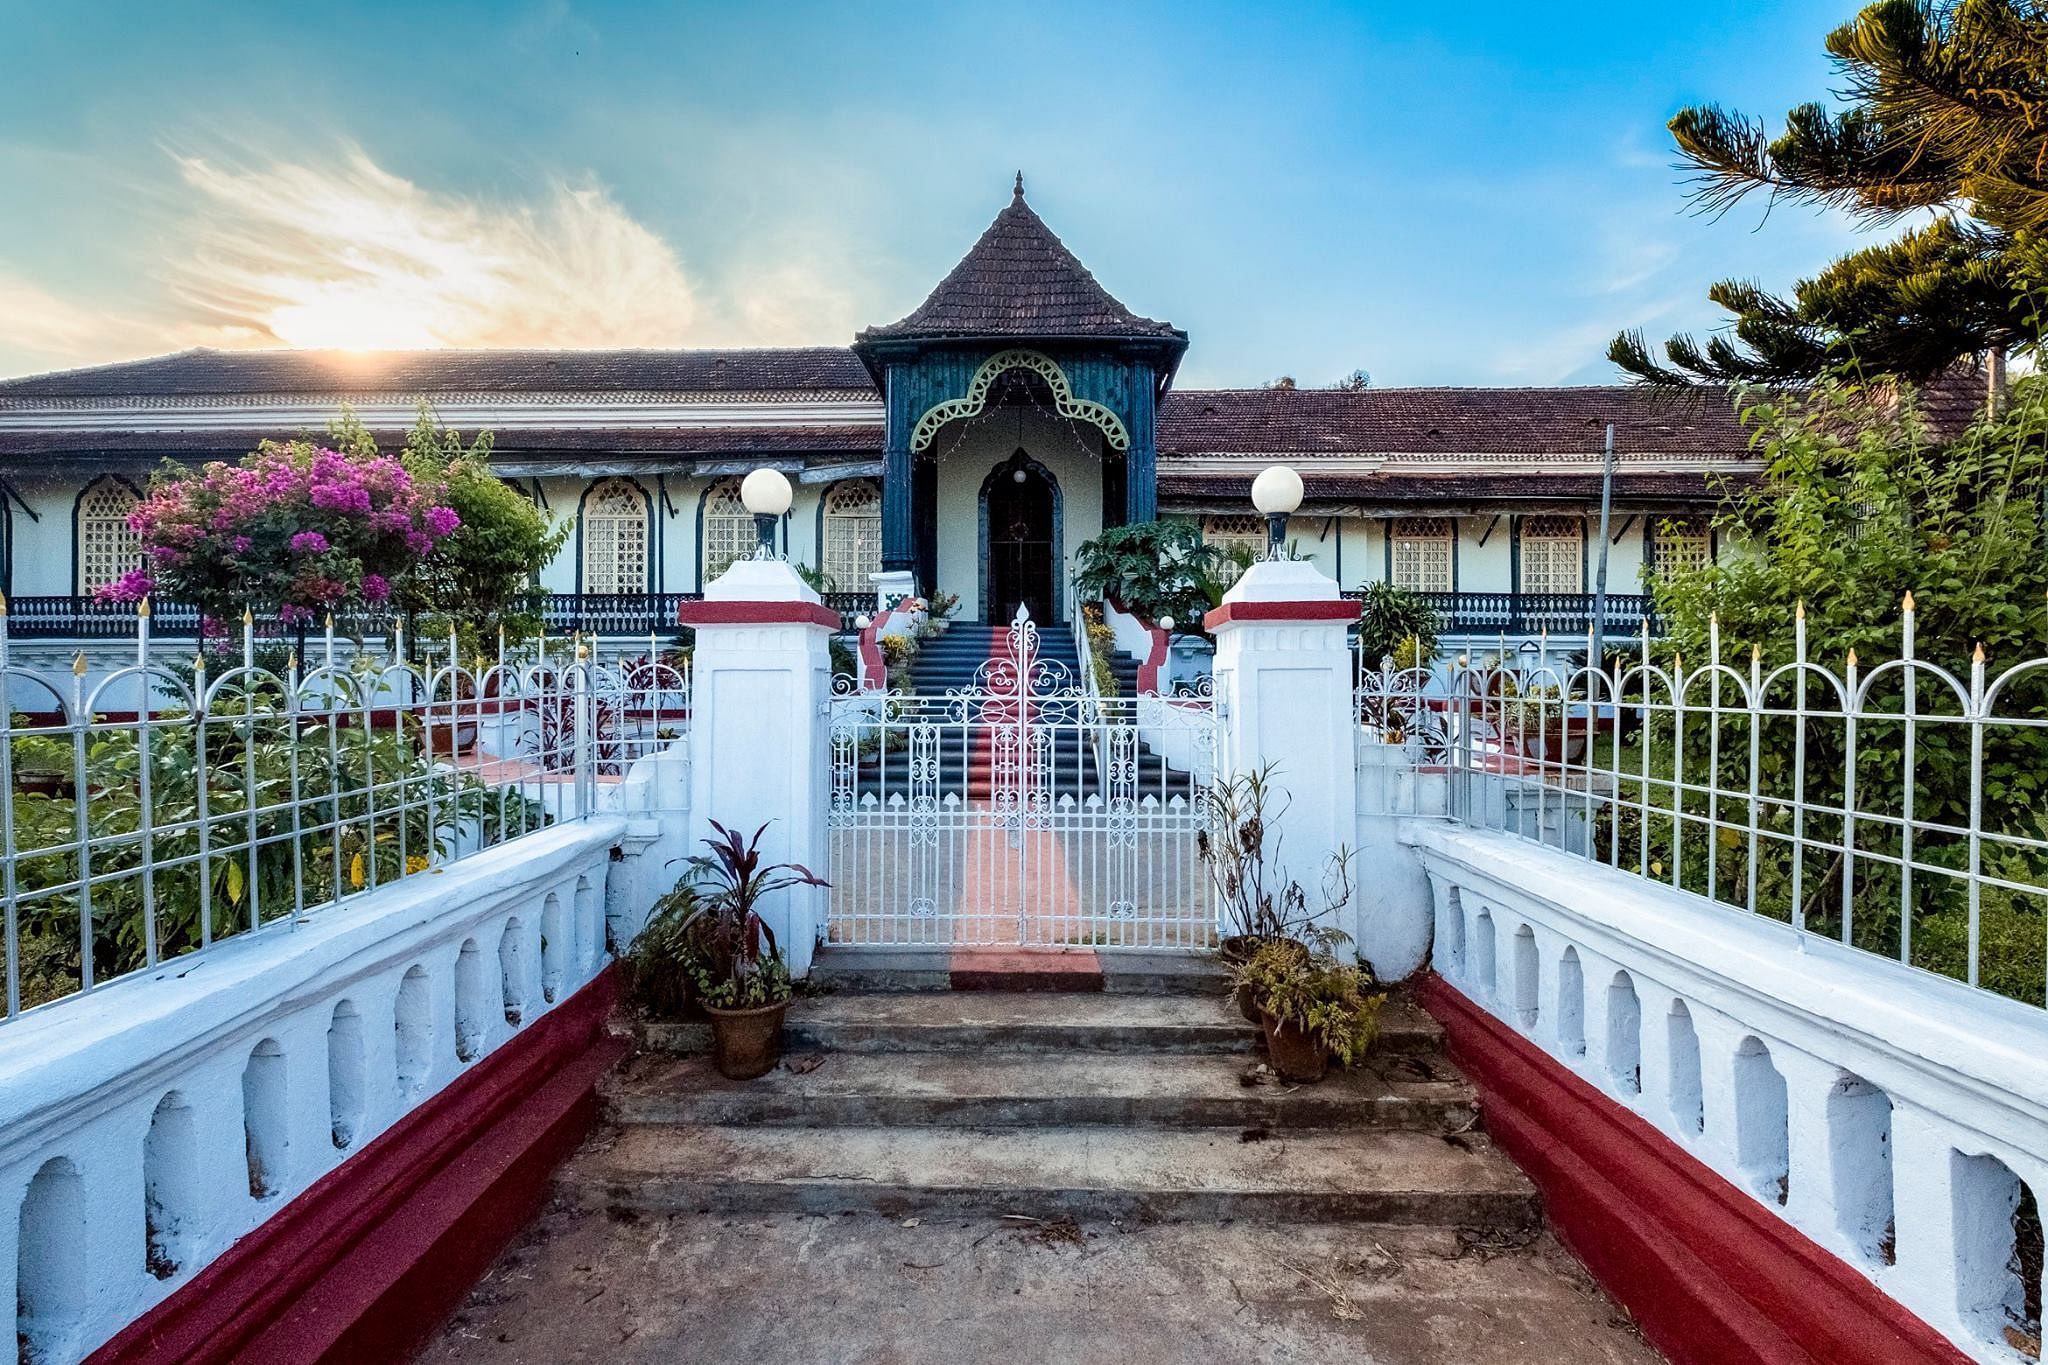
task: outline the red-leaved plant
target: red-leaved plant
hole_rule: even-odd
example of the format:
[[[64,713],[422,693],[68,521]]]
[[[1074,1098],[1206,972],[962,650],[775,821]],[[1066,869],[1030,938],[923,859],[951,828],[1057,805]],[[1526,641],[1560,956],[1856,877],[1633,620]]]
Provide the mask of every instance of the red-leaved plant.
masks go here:
[[[689,971],[702,1001],[720,1008],[739,1008],[776,1003],[790,993],[788,972],[773,932],[757,912],[763,897],[797,886],[825,887],[830,884],[799,863],[765,864],[758,844],[767,827],[766,822],[749,837],[713,819],[714,837],[703,840],[710,853],[691,859],[679,890],[688,885],[694,903],[686,910],[681,928],[687,936]]]

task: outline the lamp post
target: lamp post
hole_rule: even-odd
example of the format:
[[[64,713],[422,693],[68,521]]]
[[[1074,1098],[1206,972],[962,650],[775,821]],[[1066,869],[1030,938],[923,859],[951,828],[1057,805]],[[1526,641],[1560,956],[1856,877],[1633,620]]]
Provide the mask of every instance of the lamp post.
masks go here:
[[[1256,510],[1267,517],[1269,541],[1267,559],[1281,559],[1289,516],[1299,507],[1304,495],[1303,483],[1299,474],[1288,466],[1269,466],[1257,476],[1252,486],[1251,495]]]
[[[744,506],[754,517],[759,542],[755,555],[758,560],[774,558],[774,534],[776,521],[790,509],[793,495],[789,480],[778,469],[760,468],[749,473],[741,484],[741,498]]]

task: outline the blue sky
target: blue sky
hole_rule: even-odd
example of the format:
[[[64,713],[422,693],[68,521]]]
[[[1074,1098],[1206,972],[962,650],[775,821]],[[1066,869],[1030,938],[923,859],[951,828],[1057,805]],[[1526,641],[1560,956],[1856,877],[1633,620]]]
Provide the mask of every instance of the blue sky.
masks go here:
[[[1730,274],[1785,287],[1855,241],[1845,221],[1803,209],[1742,208],[1716,224],[1687,215],[1663,123],[1682,104],[1711,98],[1771,117],[1830,88],[1822,36],[1854,11],[1848,3],[1391,6],[764,4],[76,4],[0,1],[0,373],[18,373],[205,344],[843,344],[859,326],[908,313],[1001,207],[1020,166],[1033,204],[1114,294],[1192,333],[1183,385],[1251,385],[1285,372],[1318,384],[1364,366],[1379,384],[1607,382],[1604,342],[1622,325],[1667,332],[1718,324],[1704,288]]]

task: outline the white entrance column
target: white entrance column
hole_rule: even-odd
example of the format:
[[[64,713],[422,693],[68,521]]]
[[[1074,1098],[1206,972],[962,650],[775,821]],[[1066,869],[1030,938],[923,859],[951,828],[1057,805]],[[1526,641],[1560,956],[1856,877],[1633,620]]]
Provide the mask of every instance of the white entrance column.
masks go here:
[[[1220,778],[1269,769],[1273,785],[1287,796],[1277,855],[1268,865],[1269,886],[1298,880],[1315,904],[1331,856],[1340,848],[1356,849],[1359,842],[1352,665],[1346,629],[1358,616],[1357,604],[1340,598],[1337,584],[1306,561],[1266,560],[1249,567],[1204,621],[1218,641],[1213,670],[1215,698],[1222,714]],[[1359,902],[1355,894],[1334,926],[1359,939]],[[1353,864],[1354,886],[1370,874]]]
[[[826,876],[826,820],[829,796],[829,640],[840,620],[784,561],[774,559],[741,560],[706,588],[704,601],[683,604],[679,623],[694,628],[689,829],[691,854],[701,853],[713,819],[748,836],[767,823],[761,846],[767,862],[796,862]],[[824,912],[823,889],[799,887],[778,893],[761,909],[795,976],[807,975]]]

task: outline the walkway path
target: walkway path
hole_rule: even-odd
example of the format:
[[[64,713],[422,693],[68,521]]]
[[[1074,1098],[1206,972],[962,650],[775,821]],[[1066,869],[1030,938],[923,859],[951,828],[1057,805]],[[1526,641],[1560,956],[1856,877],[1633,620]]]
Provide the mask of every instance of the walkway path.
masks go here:
[[[1617,1308],[1545,1234],[1522,1243],[1485,1243],[1446,1229],[1348,1224],[1138,1224],[818,1216],[610,1215],[561,1203],[500,1260],[423,1359],[424,1365],[547,1365],[582,1359],[629,1365],[785,1362],[789,1365],[1254,1365],[1474,1365],[1657,1365]]]
[[[755,1081],[727,1082],[696,1054],[702,1026],[647,1029],[646,1046],[602,1086],[609,1125],[559,1173],[555,1206],[487,1277],[424,1360],[437,1364],[582,1360],[876,1365],[1290,1363],[1654,1365],[1656,1358],[1542,1229],[1537,1192],[1477,1127],[1477,1096],[1442,1054],[1440,1029],[1413,1005],[1390,1004],[1375,1055],[1315,1086],[1281,1086],[1259,1062],[1256,1030],[1225,1002],[1214,963],[1178,955],[1144,972],[1105,952],[1096,991],[1044,992],[1001,970],[1021,953],[997,953],[991,972],[959,971],[964,953],[936,951],[927,971],[861,950],[825,949],[818,971],[839,989],[791,1007],[789,1064]],[[1007,985],[1007,990],[905,990],[936,980]]]

